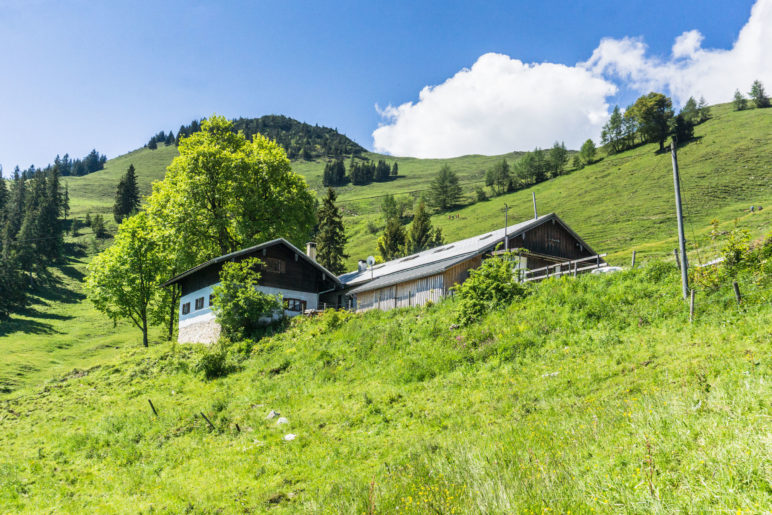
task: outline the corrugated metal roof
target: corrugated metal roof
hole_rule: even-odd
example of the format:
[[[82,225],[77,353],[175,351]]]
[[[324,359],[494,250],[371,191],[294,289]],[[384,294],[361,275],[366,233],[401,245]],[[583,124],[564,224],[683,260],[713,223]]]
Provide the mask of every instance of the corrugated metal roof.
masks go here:
[[[217,257],[196,266],[170,279],[161,285],[163,287],[176,283],[182,279],[207,268],[215,264],[219,263],[250,254],[277,244],[284,244],[322,272],[329,276],[337,286],[341,284],[339,279],[333,274],[320,264],[309,257],[303,252],[288,241],[283,238],[278,238],[273,240]]]
[[[490,232],[424,251],[420,253],[386,262],[375,266],[364,271],[354,271],[339,276],[340,281],[348,287],[360,285],[382,277],[407,270],[421,267],[451,258],[473,254],[479,254],[494,249],[499,243],[503,242],[505,234],[512,237],[552,219],[559,222],[581,243],[588,249],[592,250],[555,214],[551,213],[504,228],[494,230]]]
[[[391,286],[395,284],[422,278],[440,273],[457,264],[475,256],[478,252],[472,252],[464,255],[452,257],[426,265],[412,268],[380,277],[351,290],[348,294],[355,294],[380,288]]]

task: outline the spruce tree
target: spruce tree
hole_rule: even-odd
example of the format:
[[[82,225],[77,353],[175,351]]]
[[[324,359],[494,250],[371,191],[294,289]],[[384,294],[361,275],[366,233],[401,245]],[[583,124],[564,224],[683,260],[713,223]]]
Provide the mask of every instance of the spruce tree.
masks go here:
[[[116,191],[113,212],[115,220],[118,223],[138,210],[140,202],[139,190],[137,184],[135,170],[132,163],[119,182]]]
[[[388,261],[403,256],[405,245],[405,233],[404,229],[396,217],[392,217],[388,221],[383,233],[379,238],[377,244],[378,251],[384,260]]]
[[[336,275],[345,272],[344,260],[349,257],[345,252],[345,246],[348,239],[345,233],[345,229],[339,209],[335,204],[337,197],[334,188],[328,188],[326,196],[318,212],[319,228],[316,239],[317,245],[317,259],[320,264]]]
[[[409,254],[417,253],[442,244],[442,236],[438,228],[436,232],[433,227],[423,199],[421,199],[418,204],[411,226],[406,238],[406,253]],[[439,241],[437,241],[439,235]]]
[[[391,170],[391,176],[395,177],[398,176],[398,163],[396,162],[394,162],[392,167]]]
[[[754,101],[757,108],[765,108],[770,106],[770,100],[765,91],[763,84],[759,80],[755,80],[752,85],[749,95]]]
[[[429,202],[432,206],[440,210],[446,210],[451,208],[458,204],[462,194],[462,190],[458,178],[448,165],[442,166],[434,180],[432,181]]]

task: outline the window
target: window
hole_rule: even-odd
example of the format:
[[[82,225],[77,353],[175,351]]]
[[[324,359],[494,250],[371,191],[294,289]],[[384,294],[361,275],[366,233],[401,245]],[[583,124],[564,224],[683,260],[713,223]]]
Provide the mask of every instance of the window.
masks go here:
[[[190,312],[190,303],[188,302],[189,303],[184,303],[182,306],[182,314],[185,315],[189,314]]]
[[[204,297],[200,297],[195,300],[195,309],[198,310],[203,309],[204,305]]]
[[[214,296],[215,295],[211,294],[209,296],[209,306],[211,307],[213,306],[213,302]]]
[[[284,298],[284,309],[288,311],[299,312],[305,312],[307,304],[304,300],[289,298]]]
[[[273,273],[284,273],[286,270],[284,261],[280,259],[272,258],[264,258],[264,267],[265,271]]]

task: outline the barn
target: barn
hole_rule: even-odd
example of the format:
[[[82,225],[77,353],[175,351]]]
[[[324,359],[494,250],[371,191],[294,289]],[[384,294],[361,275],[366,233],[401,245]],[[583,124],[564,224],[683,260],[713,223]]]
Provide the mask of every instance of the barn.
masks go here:
[[[600,266],[603,259],[563,221],[554,212],[507,227],[370,267],[361,260],[358,270],[339,276],[340,281],[349,300],[349,306],[359,312],[374,309],[386,310],[395,308],[422,305],[430,301],[436,302],[449,293],[452,286],[463,282],[468,276],[470,270],[480,265],[482,260],[504,249],[516,250],[517,269],[535,271],[567,268],[579,261],[593,260]]]
[[[340,289],[342,285],[336,276],[315,261],[315,247],[309,243],[306,254],[283,238],[274,240],[218,257],[190,269],[165,282],[163,286],[177,286],[182,289],[179,310],[179,326],[178,341],[182,343],[214,343],[221,333],[212,309],[213,287],[219,283],[219,275],[224,263],[255,257],[263,261],[258,289],[269,294],[280,294],[283,299],[285,316],[292,317],[309,310],[319,309],[320,295]]]

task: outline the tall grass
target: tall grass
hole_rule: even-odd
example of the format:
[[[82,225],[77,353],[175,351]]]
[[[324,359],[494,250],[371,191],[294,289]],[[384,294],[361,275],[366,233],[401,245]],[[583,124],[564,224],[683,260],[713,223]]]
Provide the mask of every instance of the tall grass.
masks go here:
[[[193,347],[160,345],[125,352],[119,359],[16,394],[0,404],[0,511],[42,511],[279,512],[371,513],[638,512],[762,511],[772,505],[769,380],[772,367],[772,288],[768,277],[742,273],[738,276],[746,299],[738,307],[728,281],[712,291],[699,291],[696,321],[690,324],[674,266],[662,263],[616,274],[544,281],[521,299],[461,329],[453,325],[458,304],[452,299],[433,306],[355,315],[337,312],[294,322],[286,332],[258,341],[238,372],[211,381],[195,370],[199,352]],[[289,424],[265,419],[270,410],[279,411]],[[213,431],[198,413],[203,412],[216,427]],[[149,408],[148,399],[159,409],[157,418]],[[293,442],[282,439],[288,432],[298,436]]]

